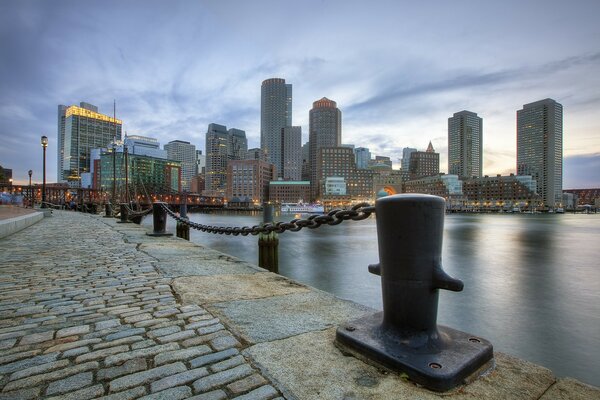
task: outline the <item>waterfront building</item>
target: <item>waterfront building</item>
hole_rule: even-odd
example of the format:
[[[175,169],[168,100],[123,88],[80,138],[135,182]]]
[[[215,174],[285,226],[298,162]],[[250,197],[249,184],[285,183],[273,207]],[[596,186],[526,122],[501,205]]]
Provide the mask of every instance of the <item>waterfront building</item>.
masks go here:
[[[507,176],[498,175],[493,177],[487,176],[476,178],[463,179],[463,193],[468,201],[470,206],[487,209],[499,209],[512,210],[514,207],[535,209],[539,204],[540,199],[536,191],[536,181],[530,176],[517,176],[511,174]]]
[[[439,174],[439,153],[436,153],[430,140],[427,150],[425,152],[419,151],[411,152],[410,156],[409,175],[411,180],[429,176],[434,176]]]
[[[167,156],[169,160],[177,161],[181,163],[181,187],[184,192],[189,192],[191,188],[191,178],[196,175],[197,164],[196,157],[196,150],[195,145],[191,144],[190,142],[178,140],[174,140],[165,145],[164,148],[167,152]]]
[[[230,201],[237,199],[242,202],[250,202],[254,204],[260,204],[268,200],[269,181],[270,182],[276,179],[276,170],[274,165],[260,160],[230,160],[227,166],[226,198]]]
[[[341,146],[341,112],[337,107],[337,103],[324,97],[321,99],[313,102],[313,107],[309,113],[309,165],[312,189],[311,196],[314,200],[323,189],[319,185],[324,184],[324,178],[319,177],[318,164],[319,150],[326,147],[331,148]],[[354,164],[354,154],[352,149],[346,148],[352,156]]]
[[[483,120],[476,113],[464,110],[453,114],[448,120],[448,173],[457,175],[461,178],[482,177],[483,153]]]
[[[88,103],[83,102],[78,106],[73,106],[58,105],[57,160],[57,182],[68,182],[70,187],[81,187],[81,174],[90,172],[90,151],[94,148],[105,148],[115,140],[121,140],[122,121],[98,112],[98,108]]]
[[[317,173],[316,184],[311,183],[312,191],[316,186],[317,192],[315,199],[325,202],[340,200],[335,198],[338,196],[348,196],[342,201],[369,201],[373,195],[373,172],[369,170],[360,170],[356,168],[353,151],[349,148],[339,147],[323,147],[319,149],[317,161]],[[346,195],[328,193],[326,189],[327,178],[331,177],[342,178],[346,184]]]
[[[457,175],[449,174],[440,174],[433,176],[427,176],[411,180],[404,182],[404,193],[417,193],[428,194],[443,197],[446,201],[446,209],[461,209],[465,207],[466,200],[463,194],[463,183]]]
[[[344,177],[339,177],[329,176],[331,177],[326,177],[325,182],[324,196],[328,196],[347,195],[347,183]]]
[[[297,181],[301,180],[302,164],[301,126],[287,126],[281,129],[282,135],[281,141],[282,143],[282,160],[283,174],[281,175],[284,180],[288,180]]]
[[[373,187],[372,192],[376,194],[383,190],[389,195],[399,194],[403,192],[403,183],[405,180],[404,175],[402,171],[394,170],[382,170],[376,172],[373,176]]]
[[[269,182],[269,201],[276,204],[287,203],[294,203],[307,202],[310,197],[310,181],[280,181],[278,180]]]
[[[124,144],[127,148],[129,154],[145,155],[157,158],[168,159],[168,154],[167,150],[160,149],[160,144],[157,139],[138,135],[125,135]]]
[[[371,154],[368,148],[360,147],[354,149],[355,158],[356,166],[359,169],[367,169],[369,166],[369,162],[371,159]]]
[[[589,188],[587,189],[571,189],[563,190],[563,194],[566,193],[570,193],[574,195],[576,199],[576,206],[582,206],[586,205],[591,206],[595,206],[600,200],[600,188]]]
[[[267,156],[266,151],[260,148],[253,148],[247,150],[246,157],[243,159],[254,159],[261,160],[266,162],[267,160]]]
[[[537,181],[537,189],[545,208],[560,207],[562,202],[563,136],[563,106],[550,98],[523,105],[523,109],[517,111],[517,175],[530,175]]]
[[[237,129],[228,129],[223,125],[210,123],[206,135],[206,175],[205,186],[208,194],[224,196],[225,194],[227,182],[227,170],[228,162],[232,160],[240,160],[245,159],[248,153],[247,142],[244,131]]]
[[[100,153],[100,157],[95,161],[92,187],[110,192],[113,186],[113,178],[116,177],[116,187],[122,199],[124,199],[125,187],[125,173],[127,169],[127,181],[129,185],[129,195],[159,193],[180,192],[182,188],[182,170],[180,162],[168,159],[136,154],[125,154],[122,147],[115,149],[97,149]],[[113,175],[113,165],[117,167]],[[125,168],[125,159],[127,159],[127,168]]]
[[[292,126],[292,84],[285,84],[285,79],[277,78],[263,80],[261,87],[261,147],[267,154],[267,161],[275,165],[279,177],[283,177],[283,173],[282,134],[282,129],[287,126]]]

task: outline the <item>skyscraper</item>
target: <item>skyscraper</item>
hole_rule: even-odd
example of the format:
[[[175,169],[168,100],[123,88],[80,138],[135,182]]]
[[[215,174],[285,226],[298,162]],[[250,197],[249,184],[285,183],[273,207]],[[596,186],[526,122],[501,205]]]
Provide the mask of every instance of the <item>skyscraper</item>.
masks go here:
[[[164,145],[169,160],[178,161],[181,163],[181,185],[182,191],[187,192],[191,191],[191,181],[196,172],[197,165],[196,162],[196,150],[195,146],[185,141],[176,140]]]
[[[292,125],[292,84],[285,84],[285,79],[277,78],[271,78],[262,82],[261,89],[261,148],[267,152],[267,160],[276,166],[278,177],[282,177],[283,175],[282,135],[282,128]]]
[[[205,169],[206,177],[205,186],[207,191],[211,191],[211,194],[219,194],[224,195],[227,183],[227,165],[230,160],[241,160],[246,158],[248,152],[245,131],[233,128],[228,130],[226,126],[218,124],[212,123],[208,127],[205,146],[206,152],[206,165]]]
[[[58,105],[58,119],[57,182],[64,182],[68,181],[71,187],[80,187],[81,174],[90,172],[90,153],[93,148],[106,148],[113,139],[121,140],[122,121],[99,113],[97,107],[83,102],[78,106],[73,106]]]
[[[523,105],[523,109],[517,111],[517,175],[531,175],[537,182],[537,190],[545,207],[552,208],[559,205],[562,201],[563,123],[563,106],[550,98]]]
[[[478,117],[476,113],[464,110],[456,113],[448,119],[448,173],[457,175],[461,178],[482,177],[482,141],[483,125],[482,118]]]
[[[297,181],[301,180],[302,156],[302,150],[301,137],[302,135],[300,126],[287,126],[282,129],[282,145],[283,167],[283,174],[277,174],[287,181]]]
[[[317,171],[317,167],[318,149],[325,147],[339,147],[341,144],[341,112],[337,107],[337,103],[324,97],[314,102],[313,107],[309,113],[309,143],[310,163],[309,167],[312,187],[311,193],[312,199],[316,199],[319,192],[318,188],[319,186]]]
[[[367,169],[369,165],[369,162],[371,158],[371,154],[368,148],[360,147],[354,149],[355,159],[357,168],[360,169]]]
[[[410,163],[410,157],[411,153],[415,152],[418,150],[416,148],[412,148],[407,147],[403,148],[401,164],[401,168],[403,172],[407,173],[409,171]]]

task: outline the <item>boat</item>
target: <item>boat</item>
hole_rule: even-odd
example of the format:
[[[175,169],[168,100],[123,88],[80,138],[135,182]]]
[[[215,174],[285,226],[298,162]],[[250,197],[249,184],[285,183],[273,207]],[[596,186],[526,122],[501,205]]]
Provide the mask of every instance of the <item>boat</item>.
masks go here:
[[[324,206],[321,204],[307,204],[301,202],[297,203],[282,203],[279,210],[283,213],[324,213]]]
[[[563,210],[565,209],[560,207],[556,209],[555,212],[561,214],[562,214],[566,211]]]

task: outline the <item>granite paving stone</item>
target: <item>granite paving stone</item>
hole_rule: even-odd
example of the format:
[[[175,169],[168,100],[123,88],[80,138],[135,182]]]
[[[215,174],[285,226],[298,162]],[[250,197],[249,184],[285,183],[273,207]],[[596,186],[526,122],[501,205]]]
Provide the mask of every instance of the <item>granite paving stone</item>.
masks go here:
[[[223,273],[246,275],[265,271],[207,248],[174,238],[149,238],[143,227],[118,225],[116,220],[82,213],[53,210],[52,217],[43,219],[34,226],[0,240],[0,399],[122,400],[143,398],[176,400],[180,398],[223,399],[271,385],[239,352],[242,343],[229,332],[225,323],[198,304],[181,304],[172,287],[173,279],[162,272],[171,269],[170,262],[180,263],[184,270],[193,264],[201,275],[216,275],[221,264]]]

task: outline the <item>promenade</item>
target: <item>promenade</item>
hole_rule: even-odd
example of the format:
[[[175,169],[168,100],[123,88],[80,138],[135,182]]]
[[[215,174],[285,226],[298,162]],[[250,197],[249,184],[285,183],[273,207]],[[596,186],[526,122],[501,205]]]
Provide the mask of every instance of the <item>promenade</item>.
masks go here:
[[[148,237],[144,228],[134,224],[119,224],[115,219],[67,211],[53,211],[52,215],[34,225],[0,240],[0,399],[196,399],[415,399],[540,399],[544,400],[600,398],[600,391],[571,379],[558,379],[547,369],[501,353],[495,353],[495,368],[468,385],[440,394],[416,386],[398,374],[383,370],[341,353],[333,343],[337,326],[374,310],[311,288],[211,249],[172,237]]]
[[[20,399],[55,398],[80,400],[95,398],[124,400],[137,398],[150,399],[271,399],[279,396],[277,391],[239,352],[240,342],[215,318],[202,307],[179,303],[169,285],[170,280],[157,272],[155,259],[136,249],[136,243],[126,243],[121,234],[105,224],[102,219],[74,212],[54,211],[53,216],[0,241],[0,399]]]

